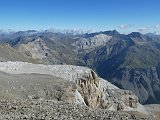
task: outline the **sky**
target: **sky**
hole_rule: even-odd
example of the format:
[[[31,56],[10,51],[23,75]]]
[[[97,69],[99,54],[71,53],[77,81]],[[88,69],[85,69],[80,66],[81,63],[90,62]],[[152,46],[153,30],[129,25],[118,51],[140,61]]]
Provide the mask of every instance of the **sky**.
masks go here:
[[[38,30],[53,29],[51,28],[58,29],[76,29],[89,30],[98,31],[111,30],[115,29],[121,32],[126,33],[136,31],[147,33],[148,32],[160,32],[160,0],[0,0],[0,29],[27,30],[31,29]]]

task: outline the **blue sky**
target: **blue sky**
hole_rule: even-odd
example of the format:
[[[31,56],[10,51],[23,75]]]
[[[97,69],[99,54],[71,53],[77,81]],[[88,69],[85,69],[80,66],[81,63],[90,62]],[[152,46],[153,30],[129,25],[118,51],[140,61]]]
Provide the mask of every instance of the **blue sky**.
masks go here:
[[[59,29],[74,29],[72,28],[81,29],[92,29],[97,31],[104,30],[116,29],[121,32],[127,32],[135,31],[146,32],[151,32],[160,31],[160,0],[0,0],[0,29],[11,29],[18,30],[37,29],[35,30],[44,29],[48,29],[52,28]]]

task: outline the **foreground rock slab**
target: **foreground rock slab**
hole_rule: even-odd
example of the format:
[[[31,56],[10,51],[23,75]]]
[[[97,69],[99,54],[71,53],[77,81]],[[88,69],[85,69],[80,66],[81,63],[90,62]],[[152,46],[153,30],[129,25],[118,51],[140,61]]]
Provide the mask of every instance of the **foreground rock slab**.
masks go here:
[[[99,120],[103,119],[110,120],[142,120],[154,120],[158,115],[158,113],[154,114],[155,112],[154,110],[144,106],[139,103],[137,98],[132,92],[125,90],[120,89],[107,81],[99,77],[94,71],[90,69],[85,67],[66,65],[49,65],[35,64],[23,62],[0,62],[0,116],[2,120],[9,119],[9,120],[28,119],[43,119],[47,120],[54,119],[66,119],[73,120],[81,119],[87,120],[94,119]]]

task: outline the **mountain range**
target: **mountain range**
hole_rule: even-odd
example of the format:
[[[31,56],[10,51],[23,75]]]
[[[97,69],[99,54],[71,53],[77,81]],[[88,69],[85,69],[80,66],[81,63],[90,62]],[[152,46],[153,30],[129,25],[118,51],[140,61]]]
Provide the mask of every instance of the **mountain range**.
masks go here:
[[[37,63],[50,64],[66,64],[71,65],[86,66],[95,70],[100,77],[106,79],[120,88],[133,91],[139,98],[141,104],[145,104],[156,103],[160,103],[160,38],[158,35],[150,34],[142,34],[138,32],[133,32],[127,35],[121,34],[115,30],[111,31],[105,31],[92,33],[80,34],[56,33],[49,31],[44,31],[40,32],[32,30],[24,31],[15,32],[8,34],[0,34],[0,43],[2,47],[0,47],[0,55],[1,61],[24,61]]]

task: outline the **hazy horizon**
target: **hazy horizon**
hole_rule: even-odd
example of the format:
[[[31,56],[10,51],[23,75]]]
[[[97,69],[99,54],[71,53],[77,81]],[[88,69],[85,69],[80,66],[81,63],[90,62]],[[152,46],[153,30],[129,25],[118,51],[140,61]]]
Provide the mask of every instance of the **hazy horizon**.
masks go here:
[[[53,29],[61,30],[72,29],[83,30],[102,31],[111,30],[115,29],[121,33],[129,33],[133,31],[136,32],[146,33],[155,32],[160,33],[160,16],[158,15],[160,10],[160,1],[158,0],[100,0],[76,0],[78,1],[72,0],[22,0],[1,0],[0,7],[0,29],[8,30],[9,29],[18,31],[21,30],[41,30],[41,29],[45,30],[55,28]]]

